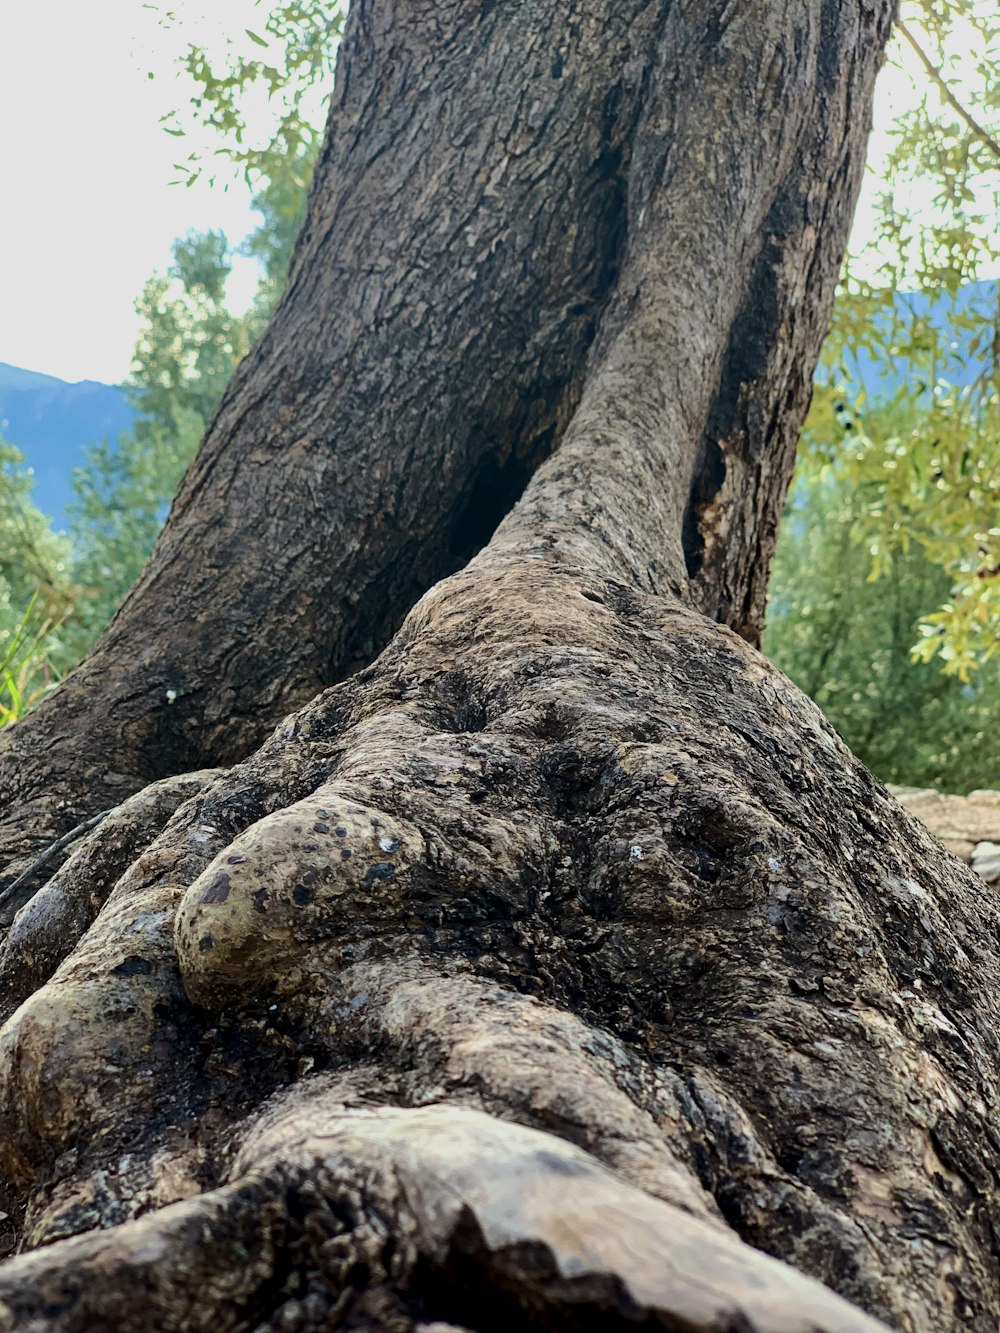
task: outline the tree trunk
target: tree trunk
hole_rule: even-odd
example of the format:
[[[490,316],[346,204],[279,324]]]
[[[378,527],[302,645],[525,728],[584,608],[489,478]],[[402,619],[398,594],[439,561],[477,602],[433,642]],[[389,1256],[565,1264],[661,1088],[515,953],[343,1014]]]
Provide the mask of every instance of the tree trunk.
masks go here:
[[[553,0],[518,5],[390,3],[357,3],[343,47],[327,138],[284,302],[225,394],[149,565],[95,651],[0,745],[0,844],[12,876],[55,836],[154,779],[242,759],[288,711],[373,659],[420,594],[479,549],[561,436],[578,402],[601,316],[615,292],[620,320],[636,298],[663,324],[663,356],[676,356],[670,392],[686,404],[669,490],[686,511],[683,536],[697,604],[754,640],[760,628],[767,567],[812,357],[789,354],[819,339],[867,131],[867,92],[879,45],[844,72],[862,35],[817,2],[803,15],[788,5],[767,16],[767,36],[745,43],[742,18],[720,2],[703,14],[674,13],[665,0],[566,6]],[[634,253],[641,233],[663,263],[654,273],[632,265],[638,298],[617,281],[626,246]],[[806,124],[828,101],[848,125]],[[691,317],[718,298],[709,330]],[[689,452],[695,421],[704,438]]]
[[[25,853],[153,778],[243,758],[287,711],[373,659],[421,593],[479,549],[558,440],[578,399],[589,345],[621,259],[629,162],[658,13],[643,0],[610,7],[590,2],[572,17],[558,0],[530,0],[515,11],[470,5],[378,4],[356,3],[342,50],[328,133],[285,297],[267,331],[226,391],[151,560],[112,625],[81,668],[7,737],[0,765],[0,847]]]
[[[995,898],[901,810],[841,744],[815,708],[755,652],[769,554],[861,170],[872,83],[891,15],[882,0],[723,0],[618,6],[357,1],[345,40],[329,137],[285,304],[218,414],[155,558],[92,662],[12,744],[32,819],[48,786],[78,814],[108,801],[92,768],[70,780],[74,745],[134,783],[182,764],[239,756],[271,711],[341,676],[226,773],[172,777],[123,804],[22,908],[0,952],[7,1021],[0,1035],[0,1153],[17,1256],[0,1266],[0,1329],[35,1329],[724,1330],[996,1329],[1000,952]],[[421,597],[378,659],[347,677],[386,638],[417,591],[475,548],[522,487],[524,491],[480,553]],[[137,710],[58,739],[130,679]],[[187,672],[170,707],[152,706],[170,660]]]

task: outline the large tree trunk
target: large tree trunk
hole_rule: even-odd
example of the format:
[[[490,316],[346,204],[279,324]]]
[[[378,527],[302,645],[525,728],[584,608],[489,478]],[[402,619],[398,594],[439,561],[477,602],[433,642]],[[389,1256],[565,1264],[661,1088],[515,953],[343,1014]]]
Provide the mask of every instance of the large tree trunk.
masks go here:
[[[479,549],[563,433],[578,402],[600,319],[612,297],[626,322],[631,300],[661,323],[672,398],[685,407],[670,476],[653,482],[685,510],[684,539],[698,604],[753,640],[760,627],[766,570],[815,344],[822,327],[866,135],[868,88],[881,41],[868,16],[837,18],[835,5],[778,6],[759,36],[721,2],[687,16],[664,0],[566,6],[559,0],[439,5],[361,2],[353,7],[327,134],[285,301],[225,394],[151,561],[108,631],[83,665],[0,744],[0,844],[12,876],[39,846],[153,779],[242,759],[292,707],[373,660],[419,595]],[[633,255],[631,289],[617,279],[626,247]],[[670,558],[683,579],[676,534]]]
[[[591,2],[569,16],[560,0],[530,0],[516,7],[363,3],[355,4],[339,67],[329,130],[284,300],[266,333],[230,383],[149,564],[105,636],[78,671],[6,739],[0,763],[0,846],[25,852],[153,778],[244,757],[292,707],[372,660],[422,592],[480,548],[564,430],[579,395],[588,348],[621,259],[630,161],[660,15],[644,0],[609,7]]]
[[[115,646],[123,674],[104,686],[89,667],[14,748],[30,804],[78,741],[64,732],[92,698],[155,674],[172,628],[200,698],[161,726],[162,752],[126,778],[239,753],[268,713],[367,657],[421,586],[468,552],[534,468],[524,493],[479,555],[422,596],[382,655],[287,718],[257,752],[225,772],[171,776],[122,804],[18,914],[0,952],[6,1023],[0,1035],[0,1155],[19,1254],[0,1268],[0,1329],[511,1329],[835,1330],[997,1328],[999,950],[995,899],[889,798],[807,701],[753,649],[771,544],[862,164],[872,82],[891,16],[882,0],[625,5],[359,3],[344,45],[334,117],[289,295],[268,338],[222,407],[155,560],[95,660]],[[255,590],[213,583],[238,537],[257,526]],[[243,646],[254,616],[270,639],[258,662]],[[341,251],[330,242],[353,217],[366,245]],[[113,729],[86,726],[98,766]],[[234,681],[253,680],[266,697],[247,703]],[[72,813],[96,804],[81,781]]]

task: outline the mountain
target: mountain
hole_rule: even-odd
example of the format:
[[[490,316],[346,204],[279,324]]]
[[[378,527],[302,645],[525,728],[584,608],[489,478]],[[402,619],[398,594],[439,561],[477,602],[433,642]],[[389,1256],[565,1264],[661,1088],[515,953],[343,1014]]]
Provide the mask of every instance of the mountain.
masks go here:
[[[897,293],[892,302],[873,320],[880,343],[892,342],[893,330],[905,345],[906,336],[925,328],[939,332],[949,327],[955,339],[949,344],[939,344],[937,351],[941,359],[936,368],[937,380],[965,389],[983,381],[992,367],[998,300],[997,280],[985,280],[966,285],[953,294]],[[913,366],[902,354],[887,360],[862,346],[835,371],[820,369],[819,376],[829,381],[843,380],[852,394],[862,393],[869,404],[888,401],[905,383],[926,394],[928,402],[935,386],[916,374]]]
[[[34,504],[51,518],[58,529],[66,524],[65,507],[72,497],[71,469],[82,462],[84,446],[101,438],[113,438],[131,425],[135,415],[123,388],[87,380],[71,384],[55,377],[0,363],[0,436],[22,451],[35,476]]]
[[[28,389],[40,387],[44,385],[55,386],[64,383],[55,377],[37,372],[26,370],[0,362],[0,393],[12,389]]]

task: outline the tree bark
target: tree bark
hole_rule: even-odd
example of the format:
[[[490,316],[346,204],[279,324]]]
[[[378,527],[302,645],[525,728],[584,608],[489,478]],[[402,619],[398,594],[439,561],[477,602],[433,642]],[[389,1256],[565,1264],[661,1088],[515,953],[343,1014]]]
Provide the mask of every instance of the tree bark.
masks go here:
[[[870,94],[892,7],[869,0],[652,5],[610,19],[599,5],[354,6],[339,77],[331,147],[323,162],[286,304],[218,416],[157,556],[112,633],[113,640],[173,561],[214,569],[255,466],[270,510],[314,502],[297,469],[327,425],[327,343],[371,340],[371,377],[331,390],[369,405],[350,460],[369,479],[354,511],[329,502],[330,568],[360,569],[352,541],[372,534],[389,581],[330,612],[341,675],[387,634],[408,596],[459,556],[442,534],[485,458],[521,458],[527,487],[481,551],[421,597],[381,655],[286,718],[259,750],[221,774],[200,773],[134,796],[19,912],[0,958],[9,1016],[0,1034],[0,1155],[17,1255],[0,1267],[0,1329],[444,1329],[995,1330],[998,1319],[998,940],[996,899],[872,780],[808,701],[753,649],[770,549],[862,165]],[[324,247],[355,202],[377,198],[385,216],[357,209],[400,276],[438,294],[419,234],[392,229],[423,184],[510,219],[550,217],[569,196],[572,230],[506,267],[505,235],[447,212],[474,258],[443,267],[433,355],[406,360],[364,322],[395,289],[382,270]],[[514,166],[531,206],[515,205],[476,147],[453,178],[455,145],[493,143],[490,63],[506,54],[503,106],[534,134]],[[387,481],[409,474],[432,515],[382,541],[376,531]],[[587,263],[567,257],[568,235],[595,246],[589,302],[549,345],[540,331]],[[318,650],[312,602],[285,606],[277,580],[259,612],[306,655]],[[621,148],[614,187],[586,190],[597,126]],[[262,716],[219,705],[218,753],[248,742]],[[426,114],[441,138],[420,160],[392,156]],[[292,326],[313,331],[298,379],[277,369]],[[192,635],[212,636],[200,573],[190,584]],[[462,420],[468,436],[416,432],[418,422]],[[344,290],[363,329],[351,333],[329,293]],[[282,459],[268,454],[267,413],[285,430]],[[564,374],[531,380],[558,343]],[[231,618],[217,625],[235,661],[242,649]],[[392,188],[408,159],[415,195]]]
[[[76,672],[0,742],[0,845],[12,879],[55,836],[156,778],[242,759],[290,709],[373,659],[418,596],[482,545],[562,434],[579,400],[598,325],[613,295],[622,321],[634,299],[661,322],[662,355],[675,357],[669,395],[685,402],[691,421],[656,424],[680,432],[666,485],[685,510],[683,543],[697,604],[754,641],[760,629],[768,565],[812,358],[788,350],[819,342],[867,133],[867,89],[876,58],[829,4],[767,15],[767,37],[743,47],[743,21],[723,4],[690,16],[660,0],[612,5],[531,0],[519,6],[362,2],[354,6],[343,45],[328,134],[286,295],[269,329],[229,386],[150,563],[100,643]],[[617,281],[624,253],[651,231],[663,234],[633,266],[631,289]],[[698,327],[697,313],[719,299],[710,330]],[[692,421],[704,437],[690,457]],[[833,125],[814,123],[829,102]],[[675,549],[675,582],[688,577]],[[667,567],[658,552],[649,583]]]

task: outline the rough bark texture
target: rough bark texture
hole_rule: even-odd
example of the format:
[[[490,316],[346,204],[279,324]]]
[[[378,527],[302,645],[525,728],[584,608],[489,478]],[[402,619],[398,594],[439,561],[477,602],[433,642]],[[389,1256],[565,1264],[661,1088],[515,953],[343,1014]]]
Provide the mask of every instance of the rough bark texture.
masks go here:
[[[226,393],[150,563],[101,643],[71,678],[0,742],[0,845],[12,865],[79,820],[156,778],[242,758],[291,707],[373,659],[423,590],[478,550],[563,433],[580,397],[599,322],[606,338],[638,321],[652,389],[617,424],[629,452],[637,431],[675,437],[646,460],[651,499],[665,491],[669,534],[650,528],[647,585],[693,576],[696,605],[754,639],[760,624],[768,561],[864,152],[870,85],[888,7],[833,3],[693,6],[657,0],[436,4],[358,0],[348,22],[327,137],[285,301]]]
[[[559,450],[538,466],[519,501],[473,560],[425,593],[373,663],[319,695],[239,764],[142,793],[94,834],[20,912],[0,958],[11,1013],[0,1033],[0,1165],[13,1244],[23,1251],[0,1266],[0,1329],[973,1331],[998,1323],[1000,948],[995,894],[928,835],[848,753],[818,712],[735,631],[753,636],[762,575],[861,166],[872,80],[891,14],[872,0],[649,5],[623,17],[610,85],[565,119],[577,204],[589,156],[572,157],[587,107],[624,127],[613,277],[592,294],[603,309],[580,363],[536,410],[501,411],[504,395],[526,393],[507,357],[512,289],[532,329],[543,306],[530,303],[550,280],[528,266],[494,272],[504,240],[455,282],[453,343],[414,363],[396,360],[392,341],[365,369],[372,441],[354,446],[377,479],[354,527],[331,509],[330,568],[353,560],[350,535],[381,513],[378,487],[405,464],[427,497],[447,472],[444,450],[394,433],[405,409],[448,415],[436,374],[487,386],[476,428],[516,458],[545,453],[533,431],[543,416]],[[357,145],[358,197],[381,181],[389,237],[397,199],[365,127],[382,121],[389,155],[425,107],[407,107],[417,69],[454,70],[428,93],[443,131],[440,167],[490,103],[479,60],[493,39],[539,143],[559,123],[536,117],[534,47],[518,45],[522,14],[549,26],[522,35],[559,54],[545,77],[566,87],[613,23],[599,6],[356,5],[333,127]],[[325,161],[290,295],[215,430],[244,394],[249,466],[270,475],[251,411],[275,412],[304,443],[325,426],[326,379],[273,372],[284,329],[295,318],[312,327],[320,363],[341,334],[326,283],[393,291],[371,270],[313,259],[356,196]],[[234,495],[245,465],[210,449],[186,483],[152,586],[197,511]],[[367,602],[340,592],[342,641],[361,653]],[[459,183],[413,161],[414,180],[464,197]],[[427,516],[424,555],[406,546],[408,576],[443,543]],[[421,272],[423,249],[394,251],[395,273]],[[285,605],[267,606],[282,634],[299,634]],[[528,197],[553,191],[519,160]]]

